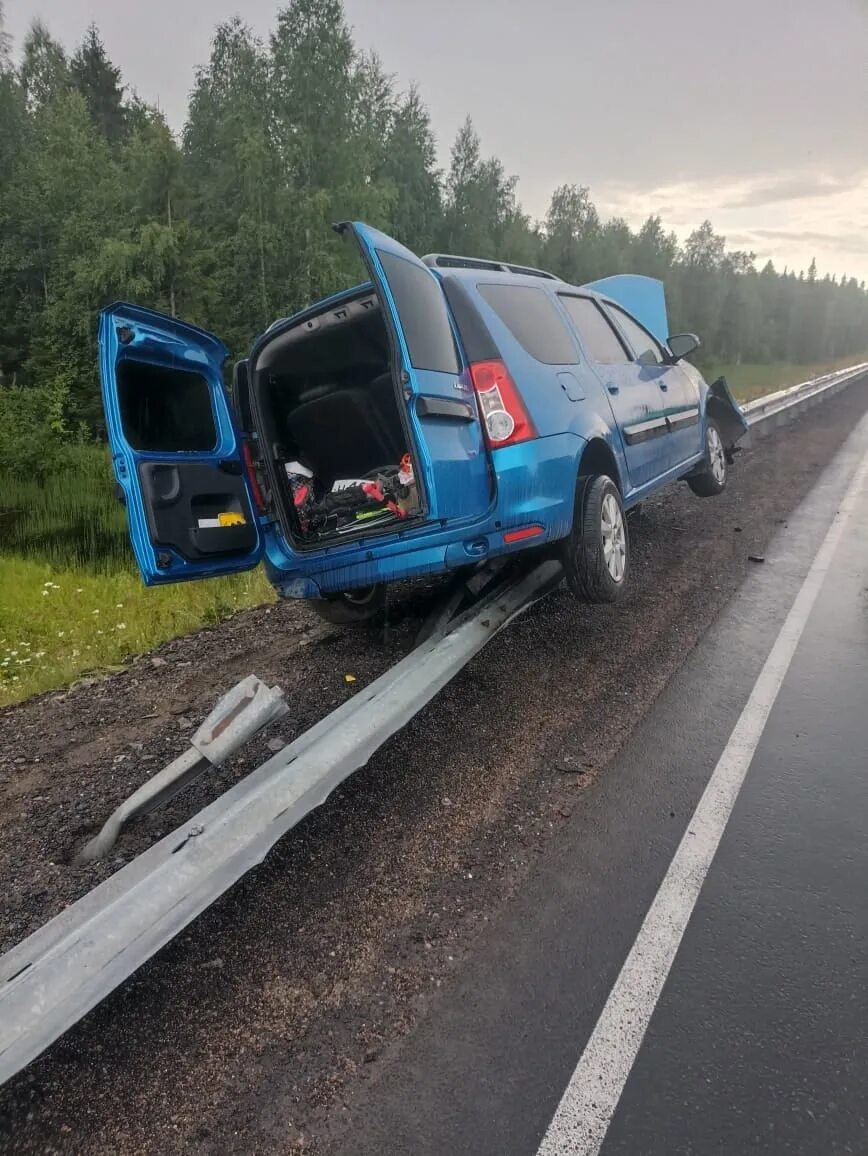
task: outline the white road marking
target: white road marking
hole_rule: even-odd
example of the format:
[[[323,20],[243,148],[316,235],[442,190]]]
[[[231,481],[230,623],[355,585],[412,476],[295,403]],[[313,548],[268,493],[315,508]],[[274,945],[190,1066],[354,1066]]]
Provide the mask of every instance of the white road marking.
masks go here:
[[[868,454],[856,472],[768,656],[750,696],[707,785],[538,1150],[538,1156],[596,1156],[602,1144],[701,889],[779,691],[842,534],[849,520],[868,474]]]

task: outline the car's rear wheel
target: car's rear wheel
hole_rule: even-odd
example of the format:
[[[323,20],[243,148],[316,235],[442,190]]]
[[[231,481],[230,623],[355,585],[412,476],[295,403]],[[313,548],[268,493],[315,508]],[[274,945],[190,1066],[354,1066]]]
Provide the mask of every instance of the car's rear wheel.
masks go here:
[[[703,497],[716,496],[724,491],[727,479],[727,465],[726,454],[719,428],[713,418],[706,418],[705,459],[697,471],[687,477],[688,485],[696,495]]]
[[[368,587],[356,589],[311,601],[312,608],[325,620],[336,625],[355,625],[369,622],[377,616],[385,605],[385,584],[379,583]]]
[[[599,475],[591,477],[580,477],[577,489],[573,527],[563,546],[562,556],[567,582],[574,595],[586,602],[595,603],[613,602],[619,598],[625,586],[630,566],[629,533],[619,490],[610,477]]]

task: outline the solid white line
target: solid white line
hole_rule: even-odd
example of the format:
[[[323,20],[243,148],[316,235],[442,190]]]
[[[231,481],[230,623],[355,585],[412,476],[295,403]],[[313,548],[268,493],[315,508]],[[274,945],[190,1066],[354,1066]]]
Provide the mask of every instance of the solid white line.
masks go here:
[[[860,464],[808,572],[735,727],[702,796],[538,1150],[538,1156],[596,1156],[602,1144],[701,889],[768,718],[838,544],[868,474],[868,454]]]

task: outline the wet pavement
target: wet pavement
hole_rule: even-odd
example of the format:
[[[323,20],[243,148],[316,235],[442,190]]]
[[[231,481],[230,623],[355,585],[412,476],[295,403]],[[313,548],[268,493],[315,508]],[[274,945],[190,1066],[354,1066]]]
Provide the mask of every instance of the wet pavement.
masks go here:
[[[693,811],[724,749],[848,486],[868,450],[868,422],[863,422],[823,480],[668,687],[563,835],[555,854],[535,872],[458,987],[433,1008],[423,1030],[394,1051],[375,1088],[359,1096],[332,1132],[330,1152],[534,1154],[551,1123],[544,1153],[622,1154],[861,1153],[868,1150],[868,992],[865,950],[868,937],[868,484],[863,470],[852,516],[841,535],[772,709],[684,936],[664,984],[646,1034],[622,1092],[616,1088],[609,1131],[594,1123],[635,1023],[643,1021],[643,982],[622,996],[628,1008],[620,1037],[594,1034],[596,1053],[558,1107],[604,1007],[683,836],[701,838]],[[660,966],[648,940],[639,969]]]

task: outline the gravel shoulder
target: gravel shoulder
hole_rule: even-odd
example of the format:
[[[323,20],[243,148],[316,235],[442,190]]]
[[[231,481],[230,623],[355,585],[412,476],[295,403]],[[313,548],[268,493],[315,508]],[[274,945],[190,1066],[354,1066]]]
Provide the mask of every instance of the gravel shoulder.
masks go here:
[[[583,804],[583,787],[599,775],[732,592],[868,406],[868,382],[855,385],[739,458],[726,494],[703,503],[681,486],[647,503],[634,525],[632,590],[618,606],[586,608],[559,590],[511,626],[369,763],[277,847],[262,864],[29,1069],[0,1091],[0,1149],[19,1152],[326,1151],[325,1122],[339,1114],[348,1088],[376,1077],[381,1052],[426,1015],[430,996],[468,964],[490,917],[520,886],[529,865],[557,839],[559,825]],[[427,594],[413,590],[397,598],[388,628],[377,633],[341,631],[322,625],[306,606],[289,603],[244,614],[137,659],[122,674],[0,711],[0,946],[5,950],[267,757],[269,738],[292,739],[409,650]],[[185,748],[189,733],[223,690],[249,671],[285,687],[291,713],[236,759],[125,834],[109,864],[73,867],[70,858],[123,796]]]

